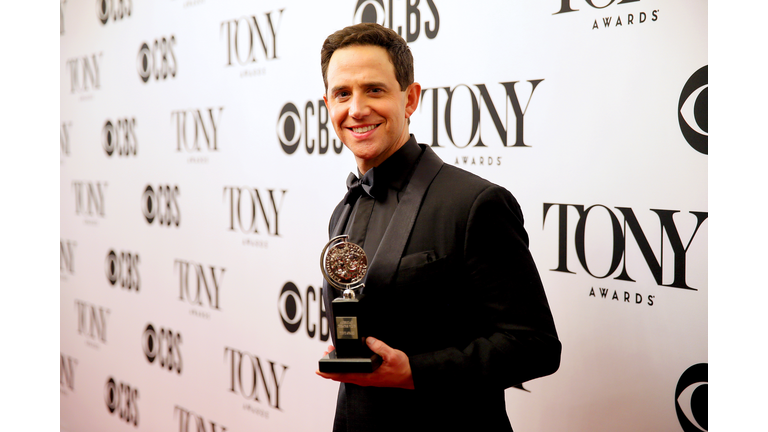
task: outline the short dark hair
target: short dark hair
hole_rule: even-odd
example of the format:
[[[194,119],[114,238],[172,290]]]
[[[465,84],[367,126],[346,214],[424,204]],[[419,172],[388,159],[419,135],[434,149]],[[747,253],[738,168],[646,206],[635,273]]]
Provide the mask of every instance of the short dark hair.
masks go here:
[[[405,40],[394,31],[375,23],[363,23],[350,26],[336,32],[327,37],[323,44],[321,52],[321,68],[326,92],[328,88],[327,74],[328,66],[334,52],[339,49],[350,46],[380,46],[388,52],[390,60],[394,66],[396,78],[401,87],[401,91],[405,91],[414,80],[413,56]]]

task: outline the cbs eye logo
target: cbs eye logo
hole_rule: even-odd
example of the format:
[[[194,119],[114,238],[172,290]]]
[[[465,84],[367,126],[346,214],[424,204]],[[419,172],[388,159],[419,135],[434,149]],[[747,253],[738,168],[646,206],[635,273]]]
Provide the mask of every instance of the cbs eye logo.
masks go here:
[[[409,43],[416,41],[421,34],[422,26],[427,39],[434,39],[439,31],[440,21],[439,13],[433,0],[426,0],[426,5],[421,5],[419,0],[413,2],[409,0],[395,10],[393,0],[389,0],[386,7],[383,0],[358,0],[355,9],[353,20],[355,24],[364,23],[376,23],[394,30]],[[396,26],[394,21],[400,24]]]
[[[177,185],[159,185],[156,192],[152,185],[148,185],[143,193],[141,201],[142,211],[147,223],[151,225],[156,218],[160,226],[166,225],[170,227],[173,223],[177,228],[180,224],[180,211],[177,198],[181,194]]]
[[[383,26],[385,25],[385,20],[386,14],[382,0],[359,0],[355,8],[354,23],[377,23]]]
[[[289,282],[284,285],[279,298],[278,307],[281,318],[286,329],[291,333],[295,333],[300,328],[303,312],[303,304],[300,293],[295,284]]]
[[[684,432],[698,432],[702,431],[706,432],[708,427],[708,364],[704,363],[700,363],[692,366],[685,371],[681,376],[675,390],[675,407],[679,422]]]
[[[708,154],[708,66],[704,66],[693,74],[686,83],[683,88],[680,97],[678,107],[678,119],[681,131],[689,145],[697,151],[703,154]]]
[[[106,25],[110,18],[114,21],[120,20],[131,15],[132,8],[132,4],[131,0],[96,0],[96,6],[97,16],[102,25]]]

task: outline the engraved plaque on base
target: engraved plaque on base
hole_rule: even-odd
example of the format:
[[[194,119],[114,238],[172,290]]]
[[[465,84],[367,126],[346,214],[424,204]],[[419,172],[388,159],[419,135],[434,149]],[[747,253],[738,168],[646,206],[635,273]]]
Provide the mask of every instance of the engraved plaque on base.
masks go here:
[[[336,340],[335,349],[319,361],[319,371],[332,373],[359,372],[363,373],[375,371],[381,365],[381,357],[371,351],[364,342],[366,335],[365,319],[361,302],[365,296],[354,291],[364,288],[362,281],[367,273],[368,262],[364,250],[356,244],[347,241],[348,235],[333,237],[326,245],[321,254],[321,267],[323,275],[330,286],[342,292],[342,296],[332,300],[332,307]]]

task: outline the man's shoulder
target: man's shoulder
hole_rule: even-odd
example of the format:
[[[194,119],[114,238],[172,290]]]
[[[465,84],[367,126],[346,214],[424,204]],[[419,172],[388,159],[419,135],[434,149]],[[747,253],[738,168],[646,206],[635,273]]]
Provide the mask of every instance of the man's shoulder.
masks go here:
[[[440,188],[445,188],[454,193],[460,193],[475,196],[487,190],[498,190],[504,193],[509,193],[505,188],[475,174],[458,167],[445,163],[435,179],[435,185]]]
[[[491,187],[501,187],[475,174],[458,167],[450,164],[443,161],[443,164],[435,180],[439,180],[441,182],[449,181],[450,182],[456,182],[457,184],[466,188],[477,189],[481,190]],[[430,150],[434,157],[440,158],[427,144],[420,144],[420,145]]]
[[[444,163],[440,173],[441,174],[451,179],[460,180],[470,185],[475,185],[481,187],[498,186],[486,179],[481,177],[480,176],[448,163]]]

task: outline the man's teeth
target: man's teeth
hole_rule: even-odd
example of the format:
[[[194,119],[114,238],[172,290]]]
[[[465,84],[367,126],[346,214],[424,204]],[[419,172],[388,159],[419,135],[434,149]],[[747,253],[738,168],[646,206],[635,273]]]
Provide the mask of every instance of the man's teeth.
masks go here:
[[[358,133],[364,133],[368,131],[372,130],[378,126],[379,125],[371,125],[369,126],[357,128],[352,128],[353,132]]]

